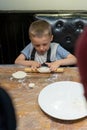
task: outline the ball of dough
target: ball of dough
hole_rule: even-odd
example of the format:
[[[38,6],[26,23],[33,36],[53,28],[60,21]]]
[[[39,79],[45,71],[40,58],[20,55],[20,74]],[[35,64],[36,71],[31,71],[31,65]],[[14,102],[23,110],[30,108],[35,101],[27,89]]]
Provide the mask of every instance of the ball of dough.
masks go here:
[[[34,88],[35,86],[35,84],[33,83],[29,83],[29,88]]]

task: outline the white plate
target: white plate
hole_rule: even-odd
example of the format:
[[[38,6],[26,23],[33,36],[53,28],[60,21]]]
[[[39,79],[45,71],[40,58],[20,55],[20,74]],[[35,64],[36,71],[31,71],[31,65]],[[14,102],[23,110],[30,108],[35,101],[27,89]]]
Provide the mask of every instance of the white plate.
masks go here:
[[[62,81],[60,82],[56,82],[49,85],[43,89],[40,93],[38,97],[38,102],[42,110],[48,114],[49,115],[55,118],[65,120],[74,120],[85,117],[86,115],[87,117],[87,105],[85,97],[83,95],[84,92],[82,84],[76,82],[68,81]]]

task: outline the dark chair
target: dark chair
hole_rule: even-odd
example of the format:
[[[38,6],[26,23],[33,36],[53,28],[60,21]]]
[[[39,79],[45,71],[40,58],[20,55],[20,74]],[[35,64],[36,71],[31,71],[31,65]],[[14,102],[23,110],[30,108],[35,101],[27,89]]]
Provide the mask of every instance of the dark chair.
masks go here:
[[[74,54],[76,41],[77,40],[79,35],[83,32],[85,26],[86,28],[87,24],[87,14],[86,16],[83,12],[81,13],[77,13],[69,12],[67,13],[57,13],[49,14],[51,13],[47,14],[43,13],[44,14],[35,14],[34,16],[35,20],[41,19],[39,20],[45,20],[51,24],[53,34],[54,38],[53,41],[61,44],[61,46],[65,48],[67,50],[73,54]]]
[[[16,130],[16,117],[14,108],[11,98],[7,92],[2,88],[0,86],[0,130]]]

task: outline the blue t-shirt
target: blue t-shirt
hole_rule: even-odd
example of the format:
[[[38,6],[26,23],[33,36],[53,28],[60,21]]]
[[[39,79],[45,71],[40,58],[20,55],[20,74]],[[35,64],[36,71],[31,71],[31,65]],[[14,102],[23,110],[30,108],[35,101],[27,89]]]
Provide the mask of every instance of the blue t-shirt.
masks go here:
[[[50,57],[51,61],[53,61],[63,59],[67,57],[70,53],[70,52],[63,48],[60,44],[56,43],[52,43],[50,44],[51,50],[51,59]],[[33,49],[33,45],[34,44],[30,43],[20,52],[23,54],[24,54],[25,58],[29,60],[31,59],[31,54]],[[39,58],[41,56],[40,54]],[[44,56],[46,56],[45,54]],[[43,62],[45,62],[44,60]],[[46,51],[46,53],[47,53],[47,52]],[[37,59],[37,58],[36,57],[36,59]],[[45,59],[46,59],[46,58],[45,57]]]

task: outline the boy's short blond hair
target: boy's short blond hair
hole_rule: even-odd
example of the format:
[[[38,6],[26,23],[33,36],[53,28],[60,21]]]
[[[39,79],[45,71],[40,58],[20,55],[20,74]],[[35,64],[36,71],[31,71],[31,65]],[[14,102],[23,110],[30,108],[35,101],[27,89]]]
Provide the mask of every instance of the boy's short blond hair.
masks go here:
[[[43,20],[38,20],[36,21],[35,21],[30,25],[29,30],[29,36],[31,37],[35,37],[36,36],[40,37],[44,35],[52,36],[50,35],[52,35],[52,31],[51,26],[47,21]]]

